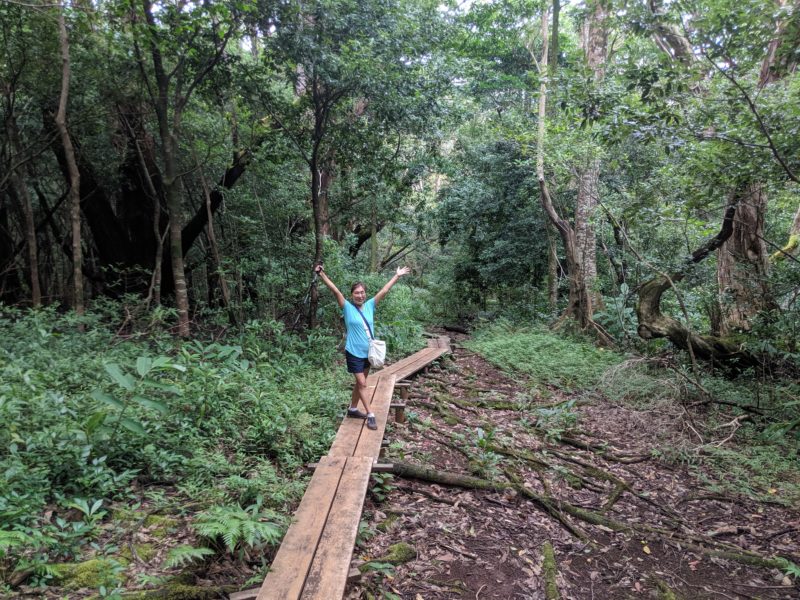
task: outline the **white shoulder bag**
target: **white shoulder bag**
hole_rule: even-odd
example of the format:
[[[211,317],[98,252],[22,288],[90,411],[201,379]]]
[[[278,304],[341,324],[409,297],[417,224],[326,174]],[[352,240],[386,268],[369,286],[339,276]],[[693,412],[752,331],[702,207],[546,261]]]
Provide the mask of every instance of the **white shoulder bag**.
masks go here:
[[[369,339],[368,361],[372,367],[379,368],[384,366],[386,354],[386,343],[382,340],[375,339],[365,317],[359,308],[355,307],[361,316],[365,326]]]

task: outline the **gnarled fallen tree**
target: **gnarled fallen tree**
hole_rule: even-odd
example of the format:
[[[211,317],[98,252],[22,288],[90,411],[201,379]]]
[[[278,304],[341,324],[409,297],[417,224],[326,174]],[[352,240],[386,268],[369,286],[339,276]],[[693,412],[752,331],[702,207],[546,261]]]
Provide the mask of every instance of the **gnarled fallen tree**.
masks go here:
[[[690,267],[700,262],[725,242],[732,234],[737,204],[734,199],[726,209],[720,231],[689,256],[679,270],[672,274],[663,273],[642,285],[638,291],[639,301],[636,309],[639,326],[637,330],[640,337],[647,340],[658,338],[667,338],[678,347],[691,352],[696,357],[724,364],[736,364],[740,366],[747,366],[757,364],[756,357],[742,349],[738,343],[731,338],[708,335],[701,335],[693,331],[679,321],[661,312],[661,298],[666,291],[684,279]]]

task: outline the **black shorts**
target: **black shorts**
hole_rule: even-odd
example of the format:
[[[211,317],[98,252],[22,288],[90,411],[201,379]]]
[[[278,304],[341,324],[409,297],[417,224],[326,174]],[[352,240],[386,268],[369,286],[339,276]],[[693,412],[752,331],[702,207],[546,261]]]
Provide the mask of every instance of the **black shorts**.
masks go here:
[[[368,358],[357,357],[346,350],[346,355],[347,371],[353,374],[362,373],[369,369],[370,366]]]

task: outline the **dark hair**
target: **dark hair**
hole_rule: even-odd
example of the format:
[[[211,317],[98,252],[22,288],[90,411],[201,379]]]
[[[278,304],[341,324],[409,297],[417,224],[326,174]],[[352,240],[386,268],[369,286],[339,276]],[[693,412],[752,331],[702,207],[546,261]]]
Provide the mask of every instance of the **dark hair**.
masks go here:
[[[351,287],[351,295],[358,287],[362,287],[366,293],[366,287],[364,283],[360,281],[356,281]]]

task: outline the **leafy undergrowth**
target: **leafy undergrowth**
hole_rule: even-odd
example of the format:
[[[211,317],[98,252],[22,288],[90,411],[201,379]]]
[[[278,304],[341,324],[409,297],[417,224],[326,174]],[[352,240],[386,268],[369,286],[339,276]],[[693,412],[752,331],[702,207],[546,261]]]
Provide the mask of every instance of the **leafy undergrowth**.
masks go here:
[[[554,333],[543,328],[516,328],[507,323],[498,323],[480,330],[465,346],[480,354],[493,364],[502,369],[523,374],[539,384],[556,386],[566,390],[592,388],[607,369],[623,361],[624,357],[614,352],[599,348],[588,342],[574,339],[566,335]]]
[[[4,309],[0,316],[0,509],[0,591],[51,585],[73,597],[84,587],[112,597],[123,588],[161,584],[187,566],[215,557],[263,569],[265,550],[278,543],[288,521],[286,513],[302,494],[304,483],[300,466],[326,453],[349,395],[349,379],[337,362],[337,336],[316,331],[304,338],[287,333],[278,322],[252,322],[238,335],[221,341],[178,341],[167,335],[121,340],[94,315],[86,318],[86,332],[78,333],[74,318],[49,311],[26,313]],[[399,345],[419,344],[411,328],[395,330]]]

